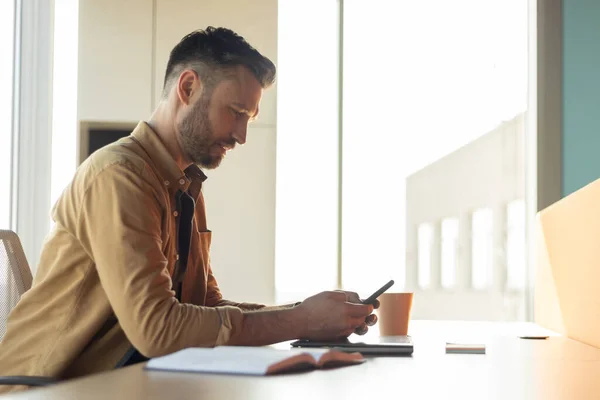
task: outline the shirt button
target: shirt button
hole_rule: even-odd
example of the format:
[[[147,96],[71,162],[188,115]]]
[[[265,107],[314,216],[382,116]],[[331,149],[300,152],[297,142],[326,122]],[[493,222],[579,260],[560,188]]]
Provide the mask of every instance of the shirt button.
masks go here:
[[[173,214],[174,217],[177,217],[178,216],[178,212],[176,211],[174,211]]]
[[[185,180],[184,179],[180,179],[179,182],[180,185],[184,185],[185,184]]]
[[[165,186],[169,186],[170,184],[171,183],[167,180],[165,180],[164,183]]]

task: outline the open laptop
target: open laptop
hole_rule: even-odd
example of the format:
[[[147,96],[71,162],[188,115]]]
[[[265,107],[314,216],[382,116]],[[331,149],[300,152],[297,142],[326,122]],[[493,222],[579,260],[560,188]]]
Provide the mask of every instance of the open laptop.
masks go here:
[[[535,292],[535,322],[543,327],[600,349],[600,179],[564,198],[540,212],[537,217],[536,242],[537,246]]]
[[[347,339],[338,341],[322,341],[298,340],[291,343],[291,347],[304,348],[328,348],[346,352],[358,352],[364,355],[399,355],[408,356],[412,355],[414,347],[410,336],[377,337],[367,338],[353,335]]]

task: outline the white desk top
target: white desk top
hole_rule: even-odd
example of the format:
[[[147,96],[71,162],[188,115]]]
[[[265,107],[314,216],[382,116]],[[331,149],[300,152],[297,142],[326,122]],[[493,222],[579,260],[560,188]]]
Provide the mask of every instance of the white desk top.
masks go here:
[[[520,335],[548,334],[545,330],[528,323],[498,323],[427,321],[413,321],[410,332],[415,343],[415,351],[412,357],[389,357],[371,358],[363,365],[269,377],[254,377],[145,371],[138,365],[49,387],[8,395],[6,399],[163,399],[167,398],[228,399],[350,399],[382,398],[397,399],[585,399],[600,398],[600,350],[566,338],[554,336],[547,340],[519,340]],[[445,354],[445,341],[472,341],[487,344],[486,354]],[[276,347],[288,347],[286,342]]]

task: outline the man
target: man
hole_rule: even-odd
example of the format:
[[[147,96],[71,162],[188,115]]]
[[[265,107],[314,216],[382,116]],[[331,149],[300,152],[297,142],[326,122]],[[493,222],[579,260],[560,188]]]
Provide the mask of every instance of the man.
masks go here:
[[[107,370],[194,346],[239,345],[264,345],[297,338],[328,339],[363,333],[375,322],[372,305],[362,304],[355,293],[337,291],[320,293],[292,306],[272,307],[224,300],[212,271],[209,254],[211,234],[206,225],[204,202],[201,190],[205,176],[198,167],[213,168],[218,166],[228,150],[245,143],[248,123],[257,116],[262,92],[274,82],[276,67],[239,36],[227,29],[210,28],[189,34],[172,50],[167,67],[162,98],[149,121],[139,123],[131,135],[96,152],[83,163],[53,209],[54,228],[44,246],[33,286],[22,298],[9,317],[7,332],[0,346],[0,375],[40,375],[64,379]]]

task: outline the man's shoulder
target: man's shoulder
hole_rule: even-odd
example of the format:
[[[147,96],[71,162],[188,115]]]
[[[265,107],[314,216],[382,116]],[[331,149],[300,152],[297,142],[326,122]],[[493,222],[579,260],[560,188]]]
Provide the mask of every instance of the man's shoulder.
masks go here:
[[[128,136],[99,149],[92,154],[82,163],[81,167],[98,173],[112,166],[121,166],[132,170],[136,172],[141,173],[144,169],[148,167],[148,162],[144,159],[142,150],[132,137]]]
[[[74,231],[75,221],[86,201],[93,201],[97,204],[116,204],[122,202],[127,205],[145,196],[157,200],[157,205],[163,206],[168,203],[168,194],[159,175],[152,166],[152,161],[147,158],[141,146],[131,137],[127,137],[104,147],[91,154],[77,169],[71,182],[65,189],[53,207],[52,215],[55,221],[59,222],[70,231]],[[133,208],[137,204],[131,204]]]
[[[133,172],[132,176],[149,181],[159,181],[157,176],[151,165],[147,156],[139,144],[130,136],[129,136],[101,148],[88,157],[80,166],[76,175],[76,179],[86,187],[91,183],[101,174],[109,175],[120,171],[127,170]]]

